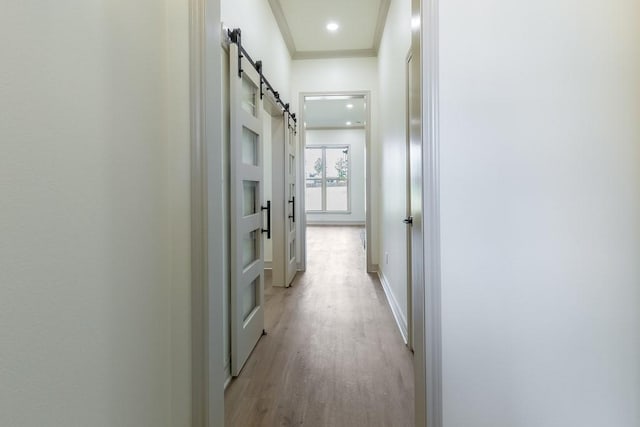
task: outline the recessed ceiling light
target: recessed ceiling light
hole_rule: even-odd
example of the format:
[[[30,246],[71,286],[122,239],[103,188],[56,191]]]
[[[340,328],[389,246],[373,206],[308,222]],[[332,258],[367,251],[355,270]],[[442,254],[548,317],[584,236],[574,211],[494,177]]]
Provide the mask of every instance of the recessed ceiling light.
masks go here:
[[[330,22],[328,23],[327,23],[326,27],[328,31],[333,32],[337,31],[339,28],[339,24],[335,22]]]
[[[346,123],[347,126],[351,126],[352,124],[352,122],[348,121]]]
[[[346,107],[348,109],[353,109],[354,107],[354,105],[352,104],[347,104]]]

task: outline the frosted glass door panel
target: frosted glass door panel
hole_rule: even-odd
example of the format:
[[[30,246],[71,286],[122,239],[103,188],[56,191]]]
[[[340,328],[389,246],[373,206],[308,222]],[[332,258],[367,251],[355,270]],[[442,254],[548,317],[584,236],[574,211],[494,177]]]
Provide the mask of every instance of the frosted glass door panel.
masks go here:
[[[258,135],[253,132],[245,127],[243,127],[242,142],[242,160],[244,164],[258,166],[259,152]]]
[[[248,78],[244,77],[242,80],[242,99],[241,101],[243,109],[253,116],[257,116],[256,106],[257,102],[256,101],[258,97],[258,89]]]
[[[258,259],[259,254],[258,245],[258,235],[256,231],[254,231],[249,233],[243,238],[242,251],[243,266],[245,269]]]
[[[258,278],[252,282],[245,288],[243,292],[242,303],[243,317],[246,322],[248,317],[253,311],[256,307],[258,299]]]
[[[258,213],[258,200],[258,182],[252,181],[243,181],[243,215],[246,217]]]

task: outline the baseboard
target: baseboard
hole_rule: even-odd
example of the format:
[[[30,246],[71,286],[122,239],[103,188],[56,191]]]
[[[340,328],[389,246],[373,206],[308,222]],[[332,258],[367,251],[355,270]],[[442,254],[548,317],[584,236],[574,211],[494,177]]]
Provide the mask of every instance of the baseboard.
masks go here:
[[[225,381],[224,386],[225,391],[232,379],[230,367],[230,363],[227,363],[224,369]]]
[[[363,227],[366,225],[365,222],[359,221],[307,221],[306,225],[309,226],[359,226]]]
[[[402,312],[398,303],[392,291],[388,281],[384,273],[378,270],[378,275],[388,302],[392,312],[397,325],[405,344],[408,344],[408,328],[406,319]]]

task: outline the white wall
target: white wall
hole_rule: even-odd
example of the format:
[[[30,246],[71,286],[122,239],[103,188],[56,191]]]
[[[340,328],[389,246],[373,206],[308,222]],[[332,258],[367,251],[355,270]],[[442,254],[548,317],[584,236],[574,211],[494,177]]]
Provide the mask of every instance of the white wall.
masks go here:
[[[221,20],[226,27],[232,28],[240,28],[242,32],[242,43],[254,61],[263,60],[264,75],[279,93],[284,102],[290,102],[291,59],[274,17],[267,1],[257,0],[221,0]],[[225,329],[223,350],[225,361],[225,370],[229,376],[230,370],[230,326],[228,309],[230,305],[228,264],[223,276],[226,303],[224,309]],[[228,103],[229,73],[228,67],[229,61],[228,53],[223,51],[223,105],[227,124],[229,119]],[[223,238],[229,254],[229,237],[227,233]],[[224,130],[228,148],[229,136],[227,126]],[[228,210],[228,196],[224,203]],[[271,123],[267,123],[265,129],[270,129]]]
[[[51,4],[30,1],[4,3],[0,23],[0,201],[0,426],[188,426],[190,406],[189,329],[188,297],[189,293],[189,170],[187,4],[175,1],[154,1],[93,3],[62,0]]]
[[[598,426],[635,427],[640,426],[640,179],[640,3],[634,0],[599,1],[545,0],[533,2],[498,0],[480,3],[457,0],[440,3],[440,125],[444,426],[449,427],[531,427]]]
[[[378,176],[379,165],[378,154],[378,108],[378,70],[376,58],[341,58],[337,59],[297,60],[292,62],[291,99],[293,111],[299,111],[299,101],[300,93],[309,92],[367,91],[371,91],[371,154],[371,184],[372,228],[374,235],[369,237],[369,243],[372,248],[373,263],[378,264],[378,243],[377,234],[379,218],[375,208],[378,204],[379,185]],[[303,198],[303,193],[298,196]]]
[[[332,213],[324,214],[317,214],[307,213],[307,224],[329,224],[333,223],[358,224],[364,224],[366,220],[365,205],[365,145],[366,137],[364,129],[343,129],[341,130],[306,130],[306,142],[307,146],[314,145],[333,146],[338,145],[346,145],[350,147],[349,157],[350,167],[350,186],[351,212],[348,214],[336,214]]]
[[[392,0],[378,54],[380,106],[379,136],[381,153],[380,158],[381,189],[380,196],[380,272],[392,295],[390,299],[397,307],[399,314],[398,318],[405,330],[407,329],[407,252],[406,226],[402,221],[407,215],[406,211],[407,197],[406,165],[407,123],[407,98],[406,60],[411,44],[411,0]]]
[[[291,58],[267,0],[221,0],[221,18],[224,26],[231,29],[239,27],[242,31],[242,43],[254,61],[262,60],[263,64],[264,75],[280,94],[282,99],[287,103],[290,98]]]
[[[167,53],[167,133],[169,145],[168,173],[169,193],[170,197],[171,275],[172,290],[170,296],[172,361],[171,372],[172,414],[171,426],[191,426],[191,256],[191,170],[189,66],[189,7],[182,0],[169,0],[166,7],[167,29],[166,33]]]

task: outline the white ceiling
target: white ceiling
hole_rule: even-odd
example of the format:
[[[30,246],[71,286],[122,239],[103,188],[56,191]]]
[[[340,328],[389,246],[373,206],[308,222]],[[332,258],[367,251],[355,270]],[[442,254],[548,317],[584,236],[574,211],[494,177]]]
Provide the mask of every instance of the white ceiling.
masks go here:
[[[304,121],[307,129],[324,128],[360,128],[364,126],[366,122],[367,112],[364,97],[334,96],[320,96],[316,97],[306,97],[304,105]],[[350,104],[353,108],[347,108]]]
[[[390,0],[268,0],[285,41],[293,59],[370,56],[376,56],[389,7]],[[335,32],[329,32],[326,28],[327,22],[336,22],[341,27]]]

